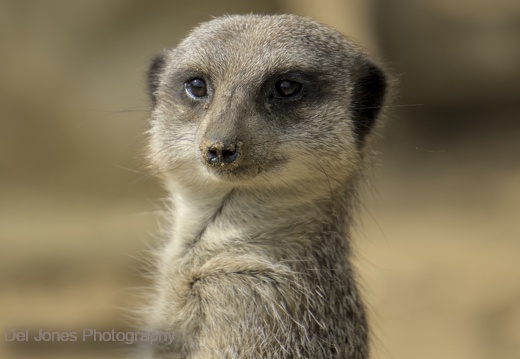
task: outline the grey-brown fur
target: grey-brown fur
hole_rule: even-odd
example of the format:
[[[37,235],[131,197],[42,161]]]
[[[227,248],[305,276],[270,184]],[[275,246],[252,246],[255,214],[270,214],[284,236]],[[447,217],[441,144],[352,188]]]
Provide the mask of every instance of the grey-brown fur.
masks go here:
[[[176,47],[155,58],[149,72],[149,86],[154,107],[151,120],[149,154],[151,165],[160,175],[170,193],[171,221],[167,242],[160,251],[156,289],[147,313],[148,330],[174,331],[175,339],[172,345],[156,344],[145,349],[144,358],[336,358],[363,359],[368,357],[368,331],[364,308],[350,261],[350,227],[356,205],[356,187],[362,177],[370,131],[382,105],[385,91],[385,79],[380,69],[338,32],[312,20],[290,15],[266,16],[248,15],[222,17],[201,25]],[[303,92],[289,100],[278,98],[273,86],[284,79],[303,84]],[[237,158],[231,164],[208,163],[209,148],[221,148],[233,143],[232,152]],[[192,98],[186,93],[185,83],[199,77],[208,83],[208,95],[203,98]]]

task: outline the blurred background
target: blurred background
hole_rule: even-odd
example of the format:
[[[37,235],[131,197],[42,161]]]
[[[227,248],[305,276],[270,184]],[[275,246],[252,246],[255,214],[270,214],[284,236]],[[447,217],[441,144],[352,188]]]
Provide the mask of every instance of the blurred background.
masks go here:
[[[387,108],[386,125],[378,145],[379,163],[373,174],[375,193],[366,193],[357,239],[357,261],[374,332],[373,358],[520,359],[520,3],[516,0],[382,0],[266,0],[262,1],[210,0],[191,2],[124,0],[0,0],[0,358],[122,358],[126,354],[116,344],[85,341],[41,344],[6,341],[6,329],[29,330],[30,335],[44,331],[132,330],[126,309],[138,307],[137,287],[147,287],[145,253],[155,245],[162,189],[146,172],[142,155],[149,108],[144,75],[151,55],[176,44],[192,27],[217,15],[237,13],[291,13],[312,16],[342,31],[385,63],[398,80],[395,96]]]

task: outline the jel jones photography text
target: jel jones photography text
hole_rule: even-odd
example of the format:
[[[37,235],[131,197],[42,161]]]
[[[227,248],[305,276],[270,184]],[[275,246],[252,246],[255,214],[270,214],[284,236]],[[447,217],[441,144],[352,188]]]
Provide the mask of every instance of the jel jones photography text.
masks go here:
[[[79,332],[75,331],[46,331],[42,329],[38,329],[37,333],[30,335],[29,329],[20,330],[12,329],[5,330],[3,339],[7,342],[75,342],[79,341],[110,342],[119,342],[131,345],[135,343],[148,343],[161,342],[169,344],[173,343],[174,335],[172,332],[157,331],[117,331],[113,329],[110,331],[99,331],[95,329],[88,329],[86,328]]]

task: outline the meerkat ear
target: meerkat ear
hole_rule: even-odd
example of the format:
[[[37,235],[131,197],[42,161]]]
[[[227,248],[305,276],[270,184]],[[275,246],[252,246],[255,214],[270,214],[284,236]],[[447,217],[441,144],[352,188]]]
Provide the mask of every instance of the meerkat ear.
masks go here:
[[[353,98],[352,102],[353,106],[352,113],[355,126],[355,132],[359,142],[359,146],[362,147],[366,137],[373,127],[383,105],[387,86],[387,81],[384,72],[376,65],[363,57],[359,62],[358,67],[355,72],[356,77],[353,89]]]
[[[154,106],[157,102],[156,92],[160,82],[160,77],[165,68],[166,62],[166,54],[159,54],[154,56],[148,69],[147,76],[148,88],[148,92]]]

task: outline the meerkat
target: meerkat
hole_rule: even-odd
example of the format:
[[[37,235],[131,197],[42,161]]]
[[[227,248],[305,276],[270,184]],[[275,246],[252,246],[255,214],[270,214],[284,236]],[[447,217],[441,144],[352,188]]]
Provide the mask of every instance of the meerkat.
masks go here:
[[[339,32],[311,19],[290,15],[236,15],[217,18],[198,26],[178,46],[154,57],[148,73],[149,90],[153,107],[149,132],[149,160],[168,191],[170,222],[166,241],[159,251],[155,292],[146,313],[148,330],[173,332],[175,338],[172,343],[157,343],[144,349],[144,358],[314,358],[334,358],[363,359],[369,356],[367,319],[351,261],[351,226],[357,203],[357,188],[363,178],[370,137],[385,98],[387,78],[378,66]]]

